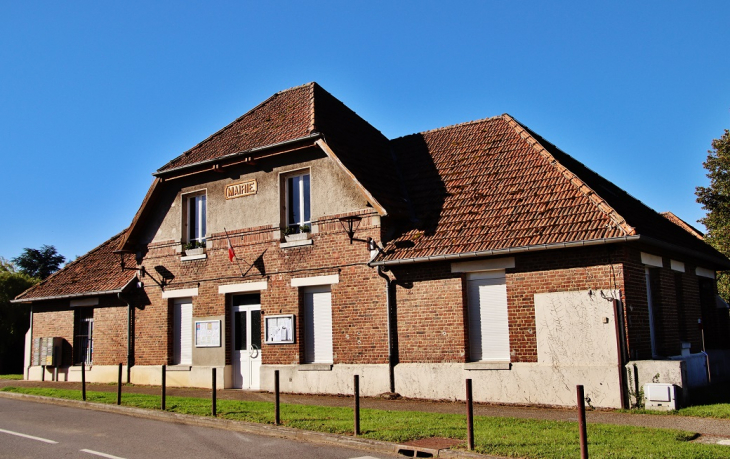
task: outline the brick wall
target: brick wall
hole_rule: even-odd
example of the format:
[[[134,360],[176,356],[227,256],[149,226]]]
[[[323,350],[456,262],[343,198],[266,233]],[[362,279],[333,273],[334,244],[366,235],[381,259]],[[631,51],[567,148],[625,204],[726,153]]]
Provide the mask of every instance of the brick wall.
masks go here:
[[[465,290],[463,276],[451,273],[451,263],[433,263],[429,264],[416,264],[393,268],[393,276],[397,279],[396,296],[399,362],[464,362],[468,356]],[[540,293],[586,290],[607,290],[624,288],[621,260],[622,252],[614,247],[592,248],[542,252],[516,255],[516,267],[506,272],[511,360],[515,362],[537,362],[534,295]]]
[[[198,296],[193,297],[193,317],[225,316],[225,364],[231,364],[230,295],[218,294],[219,285],[266,280],[269,288],[260,292],[262,315],[294,314],[296,329],[295,344],[265,345],[263,334],[265,330],[262,323],[262,363],[267,364],[284,364],[301,363],[304,354],[301,321],[301,289],[291,287],[291,278],[339,274],[339,283],[332,285],[333,347],[335,363],[387,363],[387,329],[385,281],[377,275],[376,270],[367,266],[370,256],[367,245],[359,240],[351,245],[335,214],[312,223],[319,230],[311,235],[312,245],[288,248],[281,248],[276,229],[267,226],[228,232],[237,257],[232,264],[228,258],[228,241],[224,234],[215,234],[208,238],[212,246],[206,249],[207,259],[184,261],[176,250],[179,244],[173,241],[151,244],[142,264],[158,281],[164,272],[168,279],[166,290],[198,288]],[[172,351],[171,310],[169,301],[161,298],[161,289],[148,277],[143,278],[148,305],[137,308],[135,315],[135,362],[139,365],[156,365],[167,363]],[[355,237],[362,240],[372,237],[379,240],[380,227],[373,211],[360,213],[363,218]]]

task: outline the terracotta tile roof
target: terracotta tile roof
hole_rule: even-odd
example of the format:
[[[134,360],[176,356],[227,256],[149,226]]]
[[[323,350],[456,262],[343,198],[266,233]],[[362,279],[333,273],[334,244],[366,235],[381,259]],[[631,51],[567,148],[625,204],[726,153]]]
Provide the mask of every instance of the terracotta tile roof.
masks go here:
[[[213,159],[259,147],[271,145],[307,136],[313,132],[313,88],[316,83],[310,83],[301,86],[278,92],[225,127],[163,166],[157,171],[165,171],[207,160]]]
[[[692,248],[717,257],[717,252],[686,233],[634,198],[524,127],[508,115],[447,127],[395,139],[392,143],[417,220],[413,225],[387,244],[385,261],[560,243],[566,243],[629,236],[640,234]]]
[[[691,234],[699,239],[704,240],[704,234],[671,212],[671,211],[661,212],[661,215]]]
[[[124,232],[118,234],[94,249],[70,263],[65,267],[16,297],[16,300],[30,301],[56,297],[67,297],[82,296],[86,294],[97,294],[101,292],[110,292],[122,290],[134,277],[137,272],[120,269],[119,256],[113,253],[124,233]],[[125,254],[125,262],[128,267],[136,267],[136,262],[133,254]]]
[[[402,213],[405,209],[405,202],[399,193],[394,194],[388,190],[390,184],[397,179],[388,139],[361,117],[314,82],[277,93],[210,137],[160,168],[158,173],[254,149],[302,138],[320,133],[341,162],[389,213]]]

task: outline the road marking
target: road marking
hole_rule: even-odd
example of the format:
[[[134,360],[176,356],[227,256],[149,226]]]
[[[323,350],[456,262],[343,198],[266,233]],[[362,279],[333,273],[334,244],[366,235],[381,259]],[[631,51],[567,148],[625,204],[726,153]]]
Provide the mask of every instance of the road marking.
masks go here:
[[[110,459],[125,459],[120,457],[104,453],[86,449],[82,449],[81,452],[83,452],[94,455]]]
[[[51,444],[55,444],[59,443],[55,441],[29,435],[11,431],[2,429],[0,429],[0,433],[1,432],[17,436],[26,438],[43,442]]]

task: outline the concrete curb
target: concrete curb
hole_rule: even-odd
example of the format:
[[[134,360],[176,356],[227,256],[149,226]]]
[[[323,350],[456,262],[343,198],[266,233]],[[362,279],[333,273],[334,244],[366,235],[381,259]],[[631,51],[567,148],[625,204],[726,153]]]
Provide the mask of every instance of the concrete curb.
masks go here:
[[[253,423],[216,418],[198,416],[132,407],[88,402],[8,392],[0,392],[0,397],[84,409],[91,409],[97,411],[119,414],[135,417],[194,426],[214,428],[232,431],[313,443],[333,445],[389,454],[397,453],[402,450],[413,451],[414,447],[405,445],[381,441],[335,434],[308,431],[287,427]],[[433,450],[433,457],[460,458],[501,459],[501,457],[484,455],[470,452],[441,449],[443,450]]]

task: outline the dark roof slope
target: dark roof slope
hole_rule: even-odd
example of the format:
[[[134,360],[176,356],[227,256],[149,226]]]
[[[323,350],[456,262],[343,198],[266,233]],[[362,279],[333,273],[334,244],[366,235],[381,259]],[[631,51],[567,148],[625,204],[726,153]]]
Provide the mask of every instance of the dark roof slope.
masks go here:
[[[666,211],[661,213],[661,215],[691,234],[699,239],[704,240],[704,234],[670,211]]]
[[[389,141],[381,132],[364,120],[347,106],[319,86],[314,84],[314,129],[324,135],[325,140],[344,165],[390,214],[401,215],[406,214],[406,203],[397,186],[398,178],[395,161],[391,153]]]
[[[640,235],[688,248],[720,260],[726,259],[706,245],[520,124],[508,115],[461,124],[391,140],[417,219],[416,224],[389,242],[378,262],[447,255],[616,238]]]
[[[119,256],[113,253],[125,232],[116,235],[91,251],[75,260],[43,281],[37,284],[16,297],[16,301],[31,301],[44,299],[83,296],[87,294],[111,293],[122,290],[136,276],[134,271],[121,271]],[[136,262],[133,254],[125,254],[125,262],[127,267],[136,267]]]

